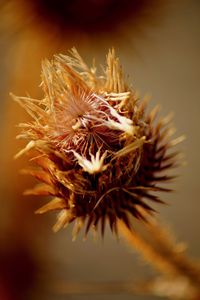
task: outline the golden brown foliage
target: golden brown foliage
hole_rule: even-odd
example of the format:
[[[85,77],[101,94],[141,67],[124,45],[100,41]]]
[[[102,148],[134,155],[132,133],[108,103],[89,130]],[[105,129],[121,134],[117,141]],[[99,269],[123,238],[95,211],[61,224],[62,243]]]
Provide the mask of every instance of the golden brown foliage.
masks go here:
[[[32,117],[33,121],[27,124],[21,123],[22,133],[17,137],[27,139],[29,144],[15,156],[17,157],[29,151],[33,161],[40,167],[40,168],[23,171],[37,178],[42,183],[30,190],[26,191],[26,194],[40,195],[50,195],[54,198],[47,204],[38,210],[37,213],[42,213],[53,210],[59,210],[58,219],[54,227],[55,232],[75,220],[74,237],[87,220],[86,234],[92,225],[95,229],[101,221],[101,231],[104,235],[105,221],[109,221],[111,229],[117,232],[117,219],[121,220],[130,228],[129,213],[140,220],[145,218],[140,212],[140,206],[150,214],[154,211],[150,204],[151,201],[162,202],[156,195],[156,191],[169,191],[169,189],[163,188],[160,184],[171,179],[165,172],[176,165],[176,152],[167,151],[183,138],[170,141],[173,130],[169,124],[170,116],[154,122],[158,111],[158,106],[149,113],[145,113],[145,101],[140,102],[133,91],[126,82],[120,63],[113,50],[108,52],[106,69],[99,75],[95,66],[89,68],[75,49],[71,49],[71,56],[61,55],[55,55],[52,61],[45,60],[42,65],[42,87],[45,94],[42,100],[32,99],[28,97],[13,97]]]

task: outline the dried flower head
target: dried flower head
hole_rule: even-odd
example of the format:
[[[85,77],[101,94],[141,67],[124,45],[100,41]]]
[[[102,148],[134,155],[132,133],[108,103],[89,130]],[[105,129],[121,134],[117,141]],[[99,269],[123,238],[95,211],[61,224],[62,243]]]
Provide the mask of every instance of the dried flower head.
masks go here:
[[[154,212],[150,205],[150,201],[162,202],[154,193],[158,191],[170,191],[159,184],[172,178],[163,172],[175,165],[177,153],[167,151],[182,139],[170,140],[173,130],[169,125],[170,117],[158,120],[155,125],[155,118],[158,110],[158,106],[148,114],[145,113],[145,101],[139,102],[134,92],[125,81],[119,61],[115,54],[114,50],[109,51],[107,58],[107,66],[101,75],[97,75],[95,66],[89,69],[76,50],[72,48],[71,56],[56,55],[51,63],[46,59],[42,65],[42,86],[44,93],[44,97],[41,101],[27,97],[19,97],[13,96],[30,115],[34,121],[20,124],[23,132],[17,137],[27,139],[28,143],[25,148],[18,153],[16,157],[28,152],[39,168],[26,170],[23,173],[30,174],[40,180],[42,183],[27,191],[26,194],[54,196],[52,200],[37,211],[39,214],[58,209],[58,218],[54,228],[55,232],[75,220],[74,237],[86,221],[86,234],[92,225],[95,229],[100,221],[103,235],[106,221],[108,220],[112,230],[117,231],[117,219],[120,219],[130,228],[129,214],[139,219],[144,219],[141,208],[149,213]]]
[[[52,0],[2,0],[4,5],[8,5],[8,9],[12,10],[14,17],[17,13],[17,21],[21,21],[22,25],[30,26],[31,24],[39,29],[51,30],[51,33],[56,32],[56,34],[62,33],[62,35],[71,32],[69,31],[92,34],[96,34],[96,31],[105,33],[112,32],[121,27],[121,23],[127,23],[127,21],[131,21],[134,26],[152,26],[155,21],[159,19],[164,6],[164,0],[151,0],[151,3],[147,0],[90,0],[75,0],[71,1],[61,0],[56,1]]]

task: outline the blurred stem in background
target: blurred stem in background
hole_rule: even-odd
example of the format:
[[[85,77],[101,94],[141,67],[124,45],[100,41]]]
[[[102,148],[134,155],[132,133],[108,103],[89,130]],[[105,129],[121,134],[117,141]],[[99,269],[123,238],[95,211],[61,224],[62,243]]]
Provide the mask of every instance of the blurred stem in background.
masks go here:
[[[57,282],[52,282],[49,289],[50,292],[56,295],[81,295],[116,294],[122,294],[143,295],[160,297],[164,297],[168,299],[191,300],[200,300],[200,266],[199,262],[193,260],[188,257],[185,250],[186,246],[182,243],[176,243],[171,233],[163,224],[155,220],[149,218],[148,223],[143,223],[142,229],[140,227],[140,232],[129,229],[123,222],[119,220],[118,223],[119,234],[128,244],[133,250],[138,252],[142,259],[157,271],[158,275],[147,280],[133,282],[135,281],[105,282],[100,283],[92,282]]]
[[[151,294],[158,296],[163,296],[175,299],[193,299],[198,300],[200,296],[200,266],[199,262],[196,262],[187,257],[185,250],[185,245],[182,243],[176,243],[172,235],[162,223],[157,222],[155,218],[150,219],[147,215],[144,217],[148,218],[148,222],[143,224],[143,233],[134,232],[127,228],[120,220],[118,223],[120,233],[128,242],[130,246],[142,255],[145,261],[159,272],[162,276],[155,279],[144,285],[144,289]]]

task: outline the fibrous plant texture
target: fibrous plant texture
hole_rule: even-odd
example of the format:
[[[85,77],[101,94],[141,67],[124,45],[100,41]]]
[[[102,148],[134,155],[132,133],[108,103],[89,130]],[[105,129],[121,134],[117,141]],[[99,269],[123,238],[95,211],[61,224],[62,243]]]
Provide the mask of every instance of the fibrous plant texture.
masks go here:
[[[18,125],[22,128],[22,133],[17,137],[27,139],[29,144],[15,156],[27,153],[38,167],[23,171],[37,178],[41,183],[30,190],[26,191],[26,194],[54,196],[52,200],[38,210],[37,213],[43,213],[54,210],[58,211],[57,223],[53,226],[56,231],[74,221],[74,237],[85,223],[86,234],[91,227],[96,228],[100,222],[102,235],[104,234],[105,224],[107,220],[112,230],[117,232],[117,219],[121,220],[130,228],[129,216],[133,215],[136,219],[144,219],[144,215],[141,210],[152,213],[151,201],[162,202],[156,194],[157,191],[170,191],[160,185],[172,178],[164,173],[176,164],[176,153],[170,150],[180,139],[170,140],[173,130],[169,124],[170,118],[168,117],[155,121],[158,108],[153,109],[150,113],[145,112],[145,101],[139,101],[134,91],[126,82],[118,59],[115,55],[114,49],[108,52],[106,66],[101,74],[97,74],[95,66],[89,68],[74,48],[69,55],[55,55],[52,61],[45,60],[42,65],[42,82],[41,86],[44,92],[44,97],[41,101],[27,97],[19,97],[13,96],[32,117],[32,122]]]

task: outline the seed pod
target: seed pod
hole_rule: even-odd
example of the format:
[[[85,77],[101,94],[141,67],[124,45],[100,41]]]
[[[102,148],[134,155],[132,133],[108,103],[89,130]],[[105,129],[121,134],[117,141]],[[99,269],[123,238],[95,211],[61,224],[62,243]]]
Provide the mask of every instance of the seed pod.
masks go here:
[[[29,113],[33,120],[27,124],[20,124],[22,131],[18,138],[24,138],[29,141],[26,147],[18,153],[17,157],[27,152],[39,169],[31,169],[24,172],[36,177],[41,183],[32,189],[27,191],[26,194],[54,196],[52,200],[36,212],[40,214],[48,211],[59,210],[57,222],[54,227],[55,232],[73,221],[75,222],[74,237],[86,222],[86,234],[92,225],[95,229],[100,222],[103,236],[107,219],[112,230],[117,232],[117,219],[120,219],[130,228],[129,215],[133,215],[135,218],[143,220],[145,215],[141,213],[141,208],[148,213],[152,213],[151,201],[162,202],[155,193],[159,191],[171,191],[162,187],[161,183],[173,179],[165,172],[176,165],[176,152],[168,150],[183,138],[170,141],[173,130],[169,124],[170,117],[155,121],[158,110],[158,106],[149,113],[145,113],[145,102],[137,99],[134,92],[126,82],[118,59],[114,50],[110,50],[107,56],[107,64],[104,73],[97,76],[95,67],[89,69],[76,50],[72,49],[70,56],[56,55],[52,61],[44,61],[42,65],[42,86],[45,97],[41,100],[12,96]]]

